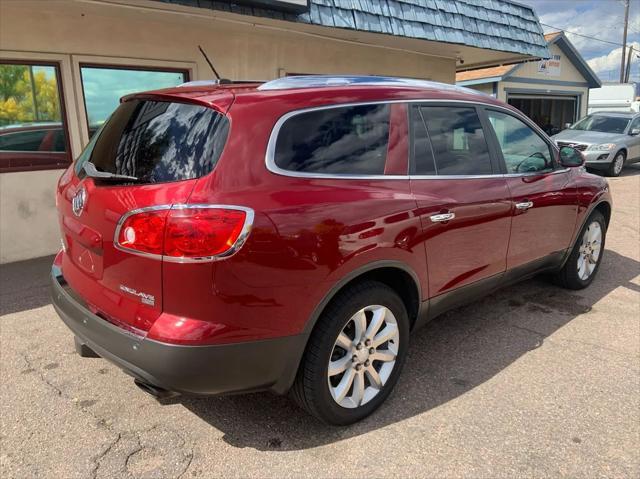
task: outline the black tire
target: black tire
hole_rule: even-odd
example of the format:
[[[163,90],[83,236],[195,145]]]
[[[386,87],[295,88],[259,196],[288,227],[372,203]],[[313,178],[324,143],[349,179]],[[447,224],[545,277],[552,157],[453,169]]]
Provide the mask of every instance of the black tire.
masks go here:
[[[555,278],[558,285],[568,289],[576,290],[583,289],[591,284],[598,272],[605,250],[606,228],[606,222],[602,213],[598,211],[594,211],[586,221],[577,238],[575,244],[569,257],[562,269],[558,272]],[[601,247],[598,259],[597,259],[595,268],[591,274],[585,279],[580,278],[578,271],[578,263],[580,254],[580,250],[584,234],[593,222],[597,222],[600,226],[602,234]]]
[[[609,167],[606,171],[606,176],[611,177],[618,177],[622,171],[623,168],[626,161],[626,153],[624,150],[617,152],[614,158]],[[621,161],[622,166],[618,166],[620,161]]]
[[[385,284],[374,281],[363,281],[339,293],[324,310],[313,331],[303,357],[291,394],[296,403],[302,408],[325,423],[336,425],[347,425],[359,421],[374,412],[390,394],[400,374],[407,352],[410,325],[405,305],[396,292]],[[329,362],[338,336],[349,322],[351,317],[361,309],[373,305],[385,306],[392,312],[398,326],[399,340],[398,351],[395,364],[386,382],[375,396],[364,404],[354,408],[343,407],[335,401],[330,391],[327,377]]]

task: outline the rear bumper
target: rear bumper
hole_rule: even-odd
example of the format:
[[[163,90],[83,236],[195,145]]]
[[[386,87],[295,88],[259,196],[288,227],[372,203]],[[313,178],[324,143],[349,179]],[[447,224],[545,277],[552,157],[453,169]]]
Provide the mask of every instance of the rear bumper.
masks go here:
[[[140,337],[110,323],[89,311],[66,283],[59,268],[54,265],[51,276],[51,294],[54,307],[61,318],[81,343],[85,344],[103,358],[115,364],[136,379],[166,390],[188,395],[207,395],[265,390],[283,393],[291,387],[307,338],[302,335],[242,343],[205,346],[189,346],[168,344]]]

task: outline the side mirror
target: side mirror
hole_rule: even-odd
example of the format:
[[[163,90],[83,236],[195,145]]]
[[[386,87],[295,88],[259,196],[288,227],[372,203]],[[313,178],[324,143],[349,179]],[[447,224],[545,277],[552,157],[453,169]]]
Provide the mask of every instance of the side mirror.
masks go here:
[[[640,128],[633,128],[629,133],[629,135],[634,136],[640,135]]]
[[[564,126],[565,129],[569,129],[572,125],[572,123],[565,123]]]
[[[560,162],[562,166],[567,167],[579,167],[584,165],[585,159],[582,153],[578,150],[572,147],[565,146],[560,149]]]

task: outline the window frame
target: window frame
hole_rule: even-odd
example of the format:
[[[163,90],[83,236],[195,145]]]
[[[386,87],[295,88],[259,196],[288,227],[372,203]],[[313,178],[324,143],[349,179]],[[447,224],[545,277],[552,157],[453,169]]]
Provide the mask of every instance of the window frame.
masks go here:
[[[70,131],[63,85],[61,62],[49,60],[10,58],[2,57],[0,61],[0,65],[17,65],[34,66],[53,67],[55,72],[57,90],[60,107],[60,118],[65,141],[65,152],[34,151],[14,151],[0,152],[0,173],[40,171],[66,169],[72,163],[72,159]],[[8,155],[19,156],[20,160],[13,159]]]
[[[487,120],[483,112],[481,107],[466,100],[451,101],[443,100],[420,100],[414,101],[410,100],[410,109],[417,109],[427,133],[428,140],[431,150],[435,168],[435,174],[431,175],[426,175],[413,173],[415,166],[415,161],[413,145],[413,130],[410,122],[409,127],[410,143],[409,160],[410,179],[433,179],[490,178],[499,176],[503,174],[502,167],[500,160],[496,153],[492,140],[491,133],[487,135]],[[474,109],[478,117],[486,143],[492,171],[492,173],[465,175],[446,175],[437,173],[437,161],[430,134],[420,111],[423,108],[434,107],[469,108]],[[411,122],[411,114],[408,121]]]
[[[185,79],[184,82],[191,82],[191,70],[188,68],[145,65],[132,65],[124,63],[116,63],[84,61],[80,61],[77,66],[78,70],[80,92],[81,92],[82,105],[84,114],[84,125],[86,129],[88,140],[90,140],[89,129],[90,125],[88,115],[84,83],[82,72],[83,68],[105,69],[152,72],[182,73]]]
[[[405,103],[405,101],[400,102],[387,100],[381,101],[368,101],[349,103],[325,105],[300,109],[287,112],[278,119],[270,134],[266,150],[265,161],[268,170],[273,173],[283,176],[302,178],[331,179],[406,179],[409,175],[387,174],[348,174],[304,172],[284,169],[277,165],[275,159],[276,145],[279,134],[282,127],[287,121],[296,116],[311,112],[331,109],[344,108],[373,105],[387,105],[390,110],[390,118],[388,143],[390,142],[391,134],[393,129],[392,122],[393,115],[391,110],[394,103]],[[389,149],[386,154],[384,172],[389,165]]]
[[[492,105],[484,105],[480,107],[483,120],[489,132],[489,139],[492,144],[491,148],[495,151],[495,155],[499,162],[500,169],[503,176],[508,177],[535,176],[539,176],[568,171],[568,168],[564,168],[560,165],[559,158],[559,150],[553,141],[550,140],[542,129],[531,120],[523,114],[519,114],[506,108],[496,107]],[[507,115],[519,120],[527,126],[546,144],[549,149],[553,166],[552,170],[516,173],[518,172],[510,173],[508,170],[502,149],[496,133],[490,121],[488,111],[495,111],[502,114]]]

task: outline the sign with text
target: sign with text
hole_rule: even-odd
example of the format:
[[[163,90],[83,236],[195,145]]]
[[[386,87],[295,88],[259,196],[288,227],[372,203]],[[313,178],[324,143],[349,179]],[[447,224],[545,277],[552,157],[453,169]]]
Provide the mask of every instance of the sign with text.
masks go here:
[[[537,73],[549,76],[561,76],[561,55],[553,55],[550,59],[544,60],[539,61]]]

